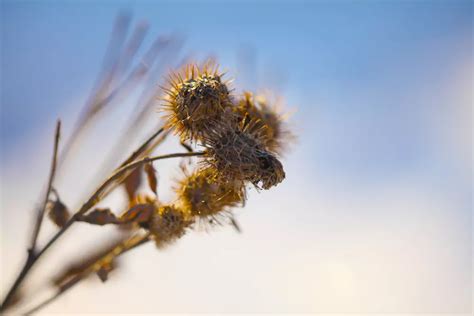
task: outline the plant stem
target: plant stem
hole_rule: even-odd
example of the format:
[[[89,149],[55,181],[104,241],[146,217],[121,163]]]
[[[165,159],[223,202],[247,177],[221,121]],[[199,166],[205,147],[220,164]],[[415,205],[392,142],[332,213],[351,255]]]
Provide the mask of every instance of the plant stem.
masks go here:
[[[195,152],[191,153],[177,153],[145,158],[139,160],[128,164],[120,168],[113,174],[102,184],[73,216],[69,220],[46,244],[40,251],[36,252],[29,251],[27,260],[23,268],[9,291],[0,308],[0,311],[4,311],[16,291],[30,270],[42,256],[67,230],[77,219],[95,205],[103,198],[102,193],[107,189],[109,185],[113,183],[127,172],[149,162],[165,159],[182,157],[201,156],[205,154],[205,152]]]
[[[27,251],[34,253],[36,250],[36,246],[38,237],[44,216],[44,214],[49,197],[54,179],[56,171],[58,150],[61,126],[61,122],[59,119],[57,122],[55,136],[53,155],[50,172],[47,188],[43,202],[41,206],[38,210],[38,212],[34,228],[30,247]]]
[[[150,137],[135,151],[119,166],[122,167],[134,161],[150,144],[154,139],[164,131],[164,128],[161,128]]]
[[[56,126],[54,144],[53,154],[50,171],[48,182],[45,194],[44,199],[41,205],[38,209],[36,219],[34,225],[32,236],[31,243],[27,251],[27,258],[25,263],[21,271],[13,285],[7,294],[1,306],[0,307],[0,311],[4,309],[11,301],[17,289],[33,264],[34,264],[37,241],[40,230],[44,216],[44,214],[49,197],[56,172],[58,149],[61,127],[61,122],[62,121],[58,120]]]

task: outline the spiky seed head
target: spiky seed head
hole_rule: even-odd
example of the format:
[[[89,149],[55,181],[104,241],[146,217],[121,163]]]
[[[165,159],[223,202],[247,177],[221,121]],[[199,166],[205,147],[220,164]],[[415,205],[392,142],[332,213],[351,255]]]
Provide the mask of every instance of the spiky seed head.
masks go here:
[[[156,244],[159,248],[163,247],[182,237],[185,233],[187,228],[193,223],[187,213],[172,205],[165,205],[160,207],[159,207],[151,219],[148,229],[149,229]]]
[[[259,130],[258,136],[261,143],[263,143],[267,150],[281,154],[286,147],[287,143],[294,137],[285,125],[284,118],[282,114],[278,111],[276,107],[270,105],[265,96],[261,95],[256,96],[250,92],[244,92],[243,96],[238,101],[236,105],[233,109],[238,121],[247,120],[252,120],[254,124],[252,132]]]
[[[226,108],[230,108],[232,104],[228,83],[223,81],[221,72],[219,73],[217,67],[211,64],[206,64],[201,67],[194,65],[189,65],[181,72],[171,76],[168,82],[168,86],[164,88],[166,94],[164,100],[165,100],[164,109],[167,114],[166,119],[166,127],[173,129],[179,134],[182,140],[196,140],[201,138],[215,122],[219,122]]]
[[[199,169],[181,180],[177,189],[178,198],[180,207],[188,211],[191,215],[202,219],[206,219],[210,220],[219,214],[231,208],[243,203],[245,196],[245,187],[241,181],[233,181],[219,182],[216,178],[216,170],[209,168]]]
[[[246,122],[248,123],[235,126],[234,124],[223,124],[213,130],[211,134],[205,139],[203,144],[207,148],[204,163],[216,170],[220,180],[218,181],[249,181],[257,187],[268,189],[280,183],[285,177],[285,173],[282,165],[274,155],[265,149],[259,141],[258,133],[250,131],[255,130],[253,122]]]

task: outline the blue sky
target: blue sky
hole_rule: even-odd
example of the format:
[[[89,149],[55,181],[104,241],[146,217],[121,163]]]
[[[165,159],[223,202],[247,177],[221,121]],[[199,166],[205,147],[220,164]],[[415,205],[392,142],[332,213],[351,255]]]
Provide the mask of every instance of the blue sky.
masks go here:
[[[52,119],[54,115],[71,96],[90,87],[101,60],[114,18],[120,9],[130,9],[137,19],[145,19],[151,23],[151,34],[177,32],[186,36],[186,48],[204,54],[215,54],[224,66],[232,71],[238,66],[238,55],[247,52],[254,54],[256,67],[241,76],[249,83],[236,81],[242,88],[267,87],[284,90],[301,112],[316,111],[330,117],[349,117],[352,123],[357,125],[376,121],[376,116],[383,118],[376,124],[387,127],[386,123],[404,128],[405,132],[382,128],[382,136],[394,139],[393,148],[383,148],[388,154],[372,163],[381,164],[406,163],[414,162],[422,144],[422,126],[416,126],[419,113],[437,105],[419,99],[416,104],[409,98],[415,94],[428,94],[437,91],[470,54],[472,49],[469,37],[472,24],[472,3],[468,1],[319,2],[259,2],[255,4],[244,2],[219,3],[215,2],[165,2],[161,5],[154,2],[101,2],[92,6],[89,2],[43,2],[7,1],[2,3],[2,127],[1,139],[5,146],[18,141],[46,119]],[[370,160],[374,153],[367,147],[366,156],[356,158]],[[318,137],[316,132],[310,131],[311,137]],[[405,139],[409,132],[415,138]],[[379,143],[384,141],[374,137],[373,141]]]

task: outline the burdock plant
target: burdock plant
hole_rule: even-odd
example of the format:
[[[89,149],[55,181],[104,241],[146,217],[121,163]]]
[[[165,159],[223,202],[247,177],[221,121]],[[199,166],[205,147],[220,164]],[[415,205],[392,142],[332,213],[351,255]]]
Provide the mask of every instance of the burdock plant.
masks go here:
[[[162,100],[159,106],[164,117],[160,127],[156,130],[122,162],[117,165],[76,212],[71,212],[59,196],[60,191],[55,185],[55,175],[72,144],[94,116],[104,108],[119,91],[110,88],[116,80],[116,67],[110,67],[108,79],[101,85],[84,112],[71,139],[59,155],[60,122],[56,129],[52,166],[43,202],[37,213],[36,223],[26,263],[3,301],[2,312],[24,300],[17,292],[30,270],[50,247],[75,223],[98,225],[113,225],[121,228],[125,235],[111,246],[100,250],[94,255],[86,258],[72,268],[61,270],[54,282],[57,287],[57,293],[28,312],[35,312],[90,275],[97,274],[104,282],[115,267],[117,258],[124,253],[152,240],[159,249],[168,246],[190,231],[203,224],[207,227],[230,224],[240,229],[233,215],[234,208],[244,205],[249,185],[266,191],[284,180],[285,172],[279,156],[284,150],[290,134],[280,113],[264,99],[248,91],[237,97],[214,62],[201,64],[188,64],[171,74],[159,93],[149,93],[150,100]],[[193,157],[194,166],[182,165],[183,174],[177,177],[174,188],[176,196],[172,203],[165,203],[158,199],[157,174],[152,162],[163,159]],[[126,209],[113,211],[109,208],[98,208],[97,204],[119,187],[125,187],[128,203]],[[169,135],[174,132],[187,151],[156,156],[151,154]],[[37,244],[38,235],[45,214],[60,228],[55,235],[40,249]],[[144,176],[153,195],[140,193],[139,184]],[[137,126],[146,111],[142,110],[132,126]],[[150,113],[144,116],[153,116],[157,122],[161,116]],[[125,84],[120,82],[117,86],[123,88]],[[147,106],[153,103],[146,101]],[[127,140],[127,132],[123,139]]]

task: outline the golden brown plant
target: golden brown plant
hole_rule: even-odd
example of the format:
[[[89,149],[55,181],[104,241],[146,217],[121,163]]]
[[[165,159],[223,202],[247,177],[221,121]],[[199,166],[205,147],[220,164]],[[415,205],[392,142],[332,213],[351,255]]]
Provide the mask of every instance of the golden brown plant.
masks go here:
[[[240,181],[235,181],[219,182],[216,178],[216,171],[211,168],[201,168],[190,174],[185,173],[185,177],[179,182],[176,190],[178,198],[177,202],[180,207],[199,220],[204,220],[205,222],[220,223],[219,215],[227,215],[226,211],[232,208],[243,204],[246,196],[244,183]]]
[[[265,149],[261,142],[261,138],[255,128],[253,122],[246,123],[242,122],[239,124],[220,124],[218,128],[213,129],[203,142],[206,149],[204,164],[207,168],[212,168],[216,170],[216,179],[221,182],[238,181],[247,181],[259,188],[268,189],[280,183],[285,177],[285,173],[282,165],[275,155]]]
[[[154,241],[158,248],[161,248],[171,243],[184,235],[187,229],[193,222],[193,218],[187,212],[172,205],[165,205],[158,208],[151,218],[149,224],[148,228]]]
[[[201,139],[215,123],[221,119],[224,113],[225,109],[232,106],[229,86],[222,78],[222,74],[218,72],[218,67],[209,62],[200,67],[194,64],[188,65],[184,68],[185,69],[170,75],[167,86],[163,88],[166,91],[164,109],[166,113],[166,122],[165,127],[173,130],[184,140],[193,139],[191,140]]]
[[[264,100],[247,91],[237,102],[232,97],[230,88],[214,64],[207,63],[200,67],[192,64],[171,76],[164,90],[166,103],[161,107],[166,113],[165,122],[155,130],[125,159],[104,167],[111,172],[85,200],[77,210],[68,207],[60,198],[55,186],[56,171],[63,171],[62,162],[71,151],[72,146],[97,114],[102,111],[123,90],[128,91],[130,83],[139,82],[140,75],[147,72],[139,65],[131,76],[123,79],[117,73],[122,62],[128,65],[127,52],[121,52],[123,60],[116,60],[114,66],[105,71],[105,78],[93,94],[71,136],[59,155],[60,123],[57,125],[50,173],[41,205],[36,212],[36,220],[26,262],[2,303],[0,312],[21,303],[20,288],[30,271],[57,240],[74,224],[113,225],[126,235],[109,247],[104,248],[69,268],[60,272],[54,283],[57,293],[30,311],[36,311],[48,304],[92,274],[97,274],[105,282],[110,271],[115,268],[117,257],[128,251],[152,240],[160,249],[171,244],[196,227],[195,222],[222,223],[225,217],[237,230],[241,230],[232,214],[234,208],[245,204],[247,185],[267,190],[283,181],[285,177],[283,166],[277,157],[285,148],[291,134],[283,124],[282,116]],[[185,172],[175,189],[176,198],[174,203],[164,203],[158,199],[159,188],[157,171],[152,164],[156,160],[191,157],[196,163],[192,173]],[[152,156],[153,152],[166,138],[171,130],[175,131],[188,152]],[[118,211],[97,205],[118,188],[124,189],[128,201]],[[59,227],[55,234],[41,247],[36,244],[45,214]],[[145,116],[139,115],[139,119],[127,127],[127,131],[139,129]],[[121,146],[129,140],[130,135],[122,135],[117,144]],[[191,142],[204,150],[195,152],[185,142]],[[144,61],[151,63],[148,53]],[[150,52],[157,50],[154,44]]]
[[[293,137],[293,135],[285,125],[284,118],[282,114],[277,110],[276,106],[271,106],[268,101],[268,98],[263,95],[255,95],[247,90],[238,101],[234,111],[238,121],[250,120],[254,122],[250,132],[255,134],[260,138],[260,142],[264,144],[265,148],[271,152],[273,152],[281,154],[284,150],[288,143]]]

